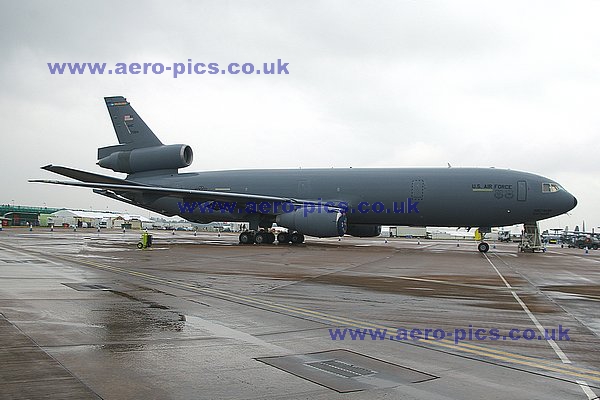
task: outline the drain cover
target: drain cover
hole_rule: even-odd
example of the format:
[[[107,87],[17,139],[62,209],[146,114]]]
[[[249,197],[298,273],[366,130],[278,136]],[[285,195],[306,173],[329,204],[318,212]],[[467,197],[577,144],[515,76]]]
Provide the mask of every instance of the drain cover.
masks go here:
[[[389,388],[404,384],[413,384],[438,378],[437,376],[380,360],[354,352],[340,349],[322,352],[297,355],[257,358],[257,360],[292,374],[336,391],[342,393],[379,388]]]
[[[371,375],[376,373],[376,372],[337,360],[326,360],[328,361],[310,362],[304,364],[306,365],[328,373],[340,376],[344,378],[349,378],[353,377]]]

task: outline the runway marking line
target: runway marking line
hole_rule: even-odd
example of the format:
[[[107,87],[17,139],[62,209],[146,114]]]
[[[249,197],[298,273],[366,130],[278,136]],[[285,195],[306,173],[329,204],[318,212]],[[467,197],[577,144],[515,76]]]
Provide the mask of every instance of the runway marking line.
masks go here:
[[[522,300],[500,272],[498,269],[490,259],[487,254],[483,253],[486,259],[504,283],[511,291],[512,295],[534,324],[542,336],[544,338],[545,329],[543,326]],[[553,339],[545,339],[562,362],[564,364],[572,364],[572,363],[567,356]],[[575,382],[578,384],[589,399],[596,399],[597,397],[593,391],[589,387],[586,381],[578,380]]]

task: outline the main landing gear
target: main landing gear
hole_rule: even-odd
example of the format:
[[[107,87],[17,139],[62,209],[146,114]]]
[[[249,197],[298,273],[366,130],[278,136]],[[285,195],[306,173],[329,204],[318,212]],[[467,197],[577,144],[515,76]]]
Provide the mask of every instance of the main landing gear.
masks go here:
[[[304,242],[304,235],[300,233],[296,232],[291,233],[283,232],[279,233],[276,238],[274,233],[265,230],[261,230],[257,232],[253,231],[247,231],[240,233],[239,238],[239,244],[273,244],[277,238],[277,242],[281,244],[285,243],[300,244]]]
[[[286,243],[299,244],[303,243],[305,238],[303,234],[296,232],[291,233],[283,232],[282,232],[277,235],[277,239],[279,243]]]

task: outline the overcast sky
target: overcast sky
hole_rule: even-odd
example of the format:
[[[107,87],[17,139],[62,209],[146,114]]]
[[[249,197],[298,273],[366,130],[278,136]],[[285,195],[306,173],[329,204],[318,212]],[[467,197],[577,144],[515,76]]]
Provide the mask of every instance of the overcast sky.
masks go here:
[[[2,2],[0,58],[1,190],[0,203],[123,210],[146,214],[142,210],[92,194],[91,190],[26,183],[28,178],[57,178],[38,167],[50,163],[114,175],[118,175],[95,165],[97,148],[117,143],[102,97],[123,94],[164,143],[187,143],[194,149],[194,164],[184,171],[248,168],[348,167],[471,166],[507,168],[540,174],[556,180],[579,199],[579,205],[572,213],[541,224],[546,228],[581,225],[585,219],[587,229],[600,226],[599,200],[600,100],[600,1],[451,1],[367,2],[335,1],[269,2],[185,1],[139,2],[105,1]],[[168,64],[190,60],[194,62],[241,63],[288,62],[289,75],[184,75],[174,80],[171,75],[50,75],[46,62],[150,62]]]

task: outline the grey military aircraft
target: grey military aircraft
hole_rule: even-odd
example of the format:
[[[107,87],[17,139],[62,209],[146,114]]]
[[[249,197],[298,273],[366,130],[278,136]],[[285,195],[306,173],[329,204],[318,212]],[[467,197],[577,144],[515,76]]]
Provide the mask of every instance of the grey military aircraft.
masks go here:
[[[77,181],[33,180],[31,181],[92,188],[95,193],[168,216],[178,215],[191,222],[237,221],[248,222],[249,230],[242,232],[239,238],[241,244],[284,243],[302,243],[305,235],[320,237],[334,237],[346,234],[361,237],[374,237],[380,234],[382,225],[479,227],[480,232],[489,232],[492,227],[534,222],[568,212],[576,206],[578,200],[555,182],[535,174],[495,168],[432,168],[262,169],[180,173],[178,169],[191,165],[194,156],[191,147],[184,144],[163,145],[123,96],[106,97],[105,101],[119,144],[98,149],[98,165],[127,175],[125,179],[52,165],[41,168],[71,178]],[[275,235],[269,231],[274,223],[289,230]],[[480,252],[487,252],[490,246],[482,240],[477,247]]]

